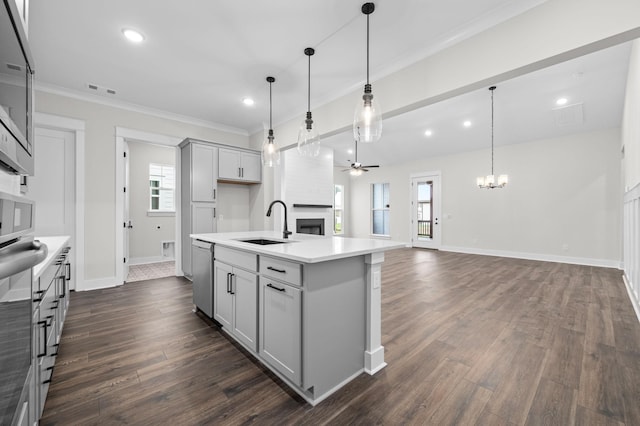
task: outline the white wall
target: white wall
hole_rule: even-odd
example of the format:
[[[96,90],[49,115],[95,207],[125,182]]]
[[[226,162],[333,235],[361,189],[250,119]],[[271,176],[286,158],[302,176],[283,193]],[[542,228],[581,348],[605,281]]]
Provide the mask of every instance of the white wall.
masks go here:
[[[619,129],[572,135],[567,137],[499,147],[495,152],[497,172],[509,174],[510,182],[504,189],[482,190],[475,185],[476,176],[485,175],[490,165],[490,151],[485,150],[420,160],[391,167],[383,167],[351,180],[350,218],[352,234],[357,237],[368,237],[370,233],[370,183],[390,182],[390,231],[393,240],[409,241],[410,189],[410,174],[428,171],[442,171],[442,212],[441,225],[443,250],[498,254],[618,267],[621,259],[621,202],[619,149],[620,133]]]
[[[85,282],[94,280],[103,286],[116,284],[115,273],[116,269],[115,248],[116,235],[115,220],[115,127],[121,127],[181,138],[192,137],[247,148],[249,140],[248,136],[223,131],[106,105],[36,90],[35,107],[36,112],[42,112],[84,120],[86,149],[85,154],[86,173],[85,186],[86,190],[85,231]]]
[[[251,229],[250,198],[251,185],[231,184],[218,183],[218,201],[216,205],[217,211],[217,228],[218,232],[227,232],[248,231]]]
[[[162,260],[162,241],[175,241],[175,216],[148,216],[149,204],[149,163],[175,166],[175,149],[146,143],[129,141],[130,189],[130,217],[134,226],[131,230],[129,244],[130,254],[130,264],[148,263]]]
[[[625,191],[629,191],[640,183],[640,40],[636,40],[633,44],[630,59],[625,100],[622,133],[622,142],[624,149],[624,158],[623,163]]]
[[[622,141],[624,148],[623,168],[624,172],[624,223],[623,227],[624,249],[624,274],[626,283],[637,314],[640,320],[640,118],[640,41],[636,40],[633,45],[630,61],[625,102],[622,136]]]

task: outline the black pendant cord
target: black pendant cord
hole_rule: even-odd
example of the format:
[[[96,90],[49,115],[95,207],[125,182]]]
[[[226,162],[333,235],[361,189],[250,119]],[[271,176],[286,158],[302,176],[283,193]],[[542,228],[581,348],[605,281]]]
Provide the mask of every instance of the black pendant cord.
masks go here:
[[[492,163],[491,170],[491,174],[494,175],[494,90],[491,90],[491,158]]]
[[[308,112],[310,112],[310,68],[311,54],[306,55],[308,56]]]
[[[269,96],[270,102],[269,106],[270,108],[270,115],[269,128],[272,129],[272,83],[273,82],[269,81],[269,86],[270,98]]]
[[[369,14],[367,14],[367,23],[366,44],[366,60],[367,64],[366,71],[366,84],[369,85]]]

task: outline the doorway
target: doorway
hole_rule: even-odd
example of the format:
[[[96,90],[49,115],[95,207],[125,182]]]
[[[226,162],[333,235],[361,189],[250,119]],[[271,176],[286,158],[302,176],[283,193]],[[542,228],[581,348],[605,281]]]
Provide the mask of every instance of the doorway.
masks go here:
[[[179,206],[179,150],[177,146],[181,139],[128,129],[116,128],[116,155],[119,160],[116,164],[116,189],[121,196],[116,198],[116,227],[122,231],[116,233],[116,259],[123,259],[116,263],[117,284],[177,274],[179,255],[179,229],[180,217],[178,207],[170,213],[157,206],[164,206],[169,192],[175,207]],[[172,191],[165,190],[163,177],[152,178],[158,165],[172,165],[174,178]],[[161,166],[162,175],[166,170]]]
[[[411,213],[410,224],[411,233],[410,238],[413,247],[427,248],[432,249],[439,249],[441,244],[441,228],[440,224],[441,210],[441,191],[440,172],[429,172],[411,176],[411,202],[410,209]]]

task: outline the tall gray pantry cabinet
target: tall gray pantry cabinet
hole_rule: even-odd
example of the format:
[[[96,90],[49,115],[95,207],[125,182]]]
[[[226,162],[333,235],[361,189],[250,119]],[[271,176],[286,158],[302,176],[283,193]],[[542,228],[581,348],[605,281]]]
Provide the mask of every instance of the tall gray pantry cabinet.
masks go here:
[[[212,233],[217,231],[216,220],[217,199],[218,193],[217,185],[218,173],[218,147],[209,144],[196,142],[192,139],[187,139],[180,144],[181,150],[181,206],[182,218],[181,229],[182,251],[182,266],[185,276],[191,278],[193,274],[191,240],[189,235],[196,233]]]

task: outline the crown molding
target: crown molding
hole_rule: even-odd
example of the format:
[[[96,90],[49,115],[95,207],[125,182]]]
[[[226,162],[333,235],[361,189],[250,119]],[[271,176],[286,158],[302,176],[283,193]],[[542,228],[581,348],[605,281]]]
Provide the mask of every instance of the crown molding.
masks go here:
[[[250,135],[247,130],[182,115],[144,106],[119,100],[109,99],[99,96],[78,91],[47,83],[37,82],[34,85],[35,90],[43,92],[107,106],[170,120],[192,125],[239,135],[248,137]]]

